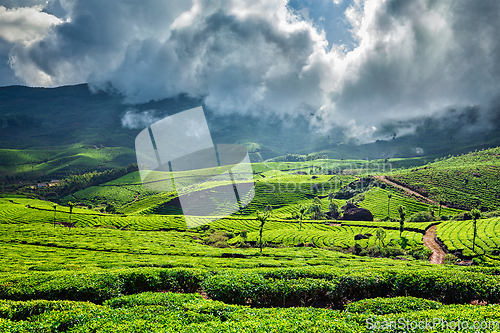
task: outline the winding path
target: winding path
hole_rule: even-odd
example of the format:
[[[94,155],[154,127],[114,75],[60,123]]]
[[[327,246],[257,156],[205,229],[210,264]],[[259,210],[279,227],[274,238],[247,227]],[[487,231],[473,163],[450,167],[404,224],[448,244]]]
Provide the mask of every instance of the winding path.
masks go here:
[[[430,227],[426,232],[423,237],[423,244],[433,252],[428,261],[432,264],[443,264],[445,255],[446,255],[444,251],[441,247],[436,241],[435,239],[436,235],[436,231],[437,225]]]
[[[439,205],[438,203],[424,196],[419,193],[412,190],[408,188],[391,181],[384,176],[374,176],[374,178],[378,180],[398,188],[402,189],[407,192],[410,196],[413,195],[422,199],[430,203],[435,205]],[[442,205],[441,207],[445,208],[447,206]]]

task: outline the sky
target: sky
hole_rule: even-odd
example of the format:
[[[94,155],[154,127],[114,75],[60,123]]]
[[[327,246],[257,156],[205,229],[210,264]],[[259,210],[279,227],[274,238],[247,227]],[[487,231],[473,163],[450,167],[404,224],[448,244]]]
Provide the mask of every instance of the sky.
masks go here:
[[[500,65],[500,2],[496,0],[198,0],[0,0],[0,86],[17,84],[49,87],[82,83],[88,83],[94,91],[107,90],[123,94],[127,103],[142,103],[183,94],[203,98],[206,105],[220,114],[236,113],[280,117],[285,120],[301,115],[307,116],[318,131],[326,131],[342,126],[348,135],[366,140],[373,139],[388,123],[403,124],[390,129],[401,134],[412,132],[412,119],[445,114],[451,108],[468,108],[491,109],[492,101],[499,101]]]

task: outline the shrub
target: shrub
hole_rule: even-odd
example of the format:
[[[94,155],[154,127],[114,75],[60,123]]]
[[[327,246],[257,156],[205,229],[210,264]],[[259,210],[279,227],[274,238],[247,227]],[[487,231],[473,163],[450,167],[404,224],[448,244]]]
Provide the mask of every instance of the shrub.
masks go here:
[[[210,245],[216,247],[223,248],[228,247],[227,241],[232,238],[234,238],[234,234],[232,233],[227,232],[223,231],[215,231],[205,240],[205,244]]]
[[[239,235],[241,238],[245,240],[248,236],[248,234],[247,230],[242,230]]]
[[[444,258],[444,263],[447,264],[455,264],[458,260],[458,258],[453,254],[449,254],[451,253],[447,254],[446,255]]]
[[[144,305],[159,305],[171,308],[182,306],[185,303],[191,303],[202,302],[203,298],[198,294],[184,294],[167,292],[167,293],[144,292],[144,293],[130,295],[114,298],[106,301],[102,304],[114,308],[131,308]]]
[[[400,313],[414,311],[418,311],[434,309],[438,309],[443,305],[440,303],[425,299],[413,297],[396,297],[392,298],[377,298],[361,300],[350,304],[346,306],[346,311],[354,313],[382,315],[393,313]]]
[[[500,210],[496,210],[496,211],[487,212],[482,214],[482,218],[489,218],[500,217]]]
[[[379,246],[380,245],[376,245],[368,248],[364,249],[358,253],[353,253],[355,252],[350,251],[350,253],[357,254],[364,256],[377,257],[394,257],[404,255],[406,255],[406,251],[400,247],[398,246],[393,245],[385,247],[384,248]]]
[[[347,251],[349,253],[357,255],[360,255],[363,250],[360,244],[359,243],[355,243],[354,246],[350,247]]]
[[[361,255],[366,255],[372,257],[383,257],[382,247],[375,245],[376,246],[372,246],[364,250],[359,254]]]
[[[453,220],[461,221],[470,220],[472,219],[472,215],[471,217],[470,212],[463,212],[454,216]]]
[[[383,253],[385,257],[393,257],[397,256],[406,255],[406,254],[405,250],[400,247],[394,246],[388,246],[383,249],[382,248],[382,253]]]
[[[410,255],[412,255],[412,257],[418,260],[428,260],[431,255],[432,255],[432,251],[426,247],[424,246],[415,246],[417,247],[412,247],[409,252]]]
[[[116,213],[116,207],[112,204],[108,204],[105,209],[105,212],[113,214]]]
[[[415,213],[409,217],[408,221],[411,222],[430,222],[434,220],[434,218],[431,213],[432,212],[426,211],[421,211],[416,213]]]
[[[8,301],[0,300],[0,317],[16,321],[26,320],[32,316],[36,316],[46,312],[55,311],[66,311],[70,309],[81,309],[86,311],[90,311],[98,307],[95,304],[86,302],[64,301],[33,300],[23,302],[19,301]]]

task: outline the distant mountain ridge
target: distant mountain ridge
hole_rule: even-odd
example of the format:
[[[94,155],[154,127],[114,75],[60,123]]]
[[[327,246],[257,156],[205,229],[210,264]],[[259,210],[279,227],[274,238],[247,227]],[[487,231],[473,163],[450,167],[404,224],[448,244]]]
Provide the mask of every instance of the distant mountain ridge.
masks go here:
[[[103,92],[91,93],[87,84],[51,88],[36,88],[21,86],[0,87],[0,150],[14,149],[20,152],[33,151],[28,155],[13,151],[0,153],[0,175],[20,171],[11,165],[48,163],[56,155],[67,160],[68,169],[77,156],[85,155],[77,149],[104,148],[120,152],[116,154],[108,153],[92,162],[93,156],[88,155],[84,164],[87,169],[120,166],[135,162],[134,146],[135,138],[142,128],[132,129],[122,127],[122,116],[132,108],[137,113],[153,109],[161,117],[201,105],[203,101],[183,96],[137,105],[124,104],[121,96]],[[416,134],[359,145],[355,145],[355,140],[347,138],[340,128],[321,135],[309,127],[309,119],[302,116],[284,123],[281,119],[261,116],[257,117],[237,114],[222,115],[205,108],[207,118],[214,143],[237,143],[245,145],[249,150],[252,161],[260,161],[290,153],[306,154],[318,152],[332,158],[378,159],[382,158],[428,156],[436,157],[451,154],[462,153],[479,148],[495,147],[500,145],[500,136],[497,128],[473,135],[461,134],[454,128],[443,128],[438,121],[430,119],[417,129]],[[465,121],[471,121],[469,116],[462,124],[453,126],[466,126]],[[34,151],[52,151],[45,155]],[[36,158],[42,155],[47,157]]]

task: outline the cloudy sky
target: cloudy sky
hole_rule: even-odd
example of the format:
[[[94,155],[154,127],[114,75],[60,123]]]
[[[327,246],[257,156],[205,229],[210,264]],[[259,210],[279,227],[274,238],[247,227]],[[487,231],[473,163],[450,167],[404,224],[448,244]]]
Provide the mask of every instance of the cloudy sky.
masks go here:
[[[405,121],[442,112],[451,107],[485,106],[498,97],[500,78],[500,1],[493,0],[196,0],[0,0],[0,85],[56,86],[89,82],[94,89],[112,89],[125,95],[127,102],[138,103],[170,97],[183,93],[204,98],[206,105],[220,113],[269,114],[288,118],[299,114],[314,115],[313,120],[323,130],[340,125],[349,128],[351,134],[359,137],[368,136],[389,121]]]

